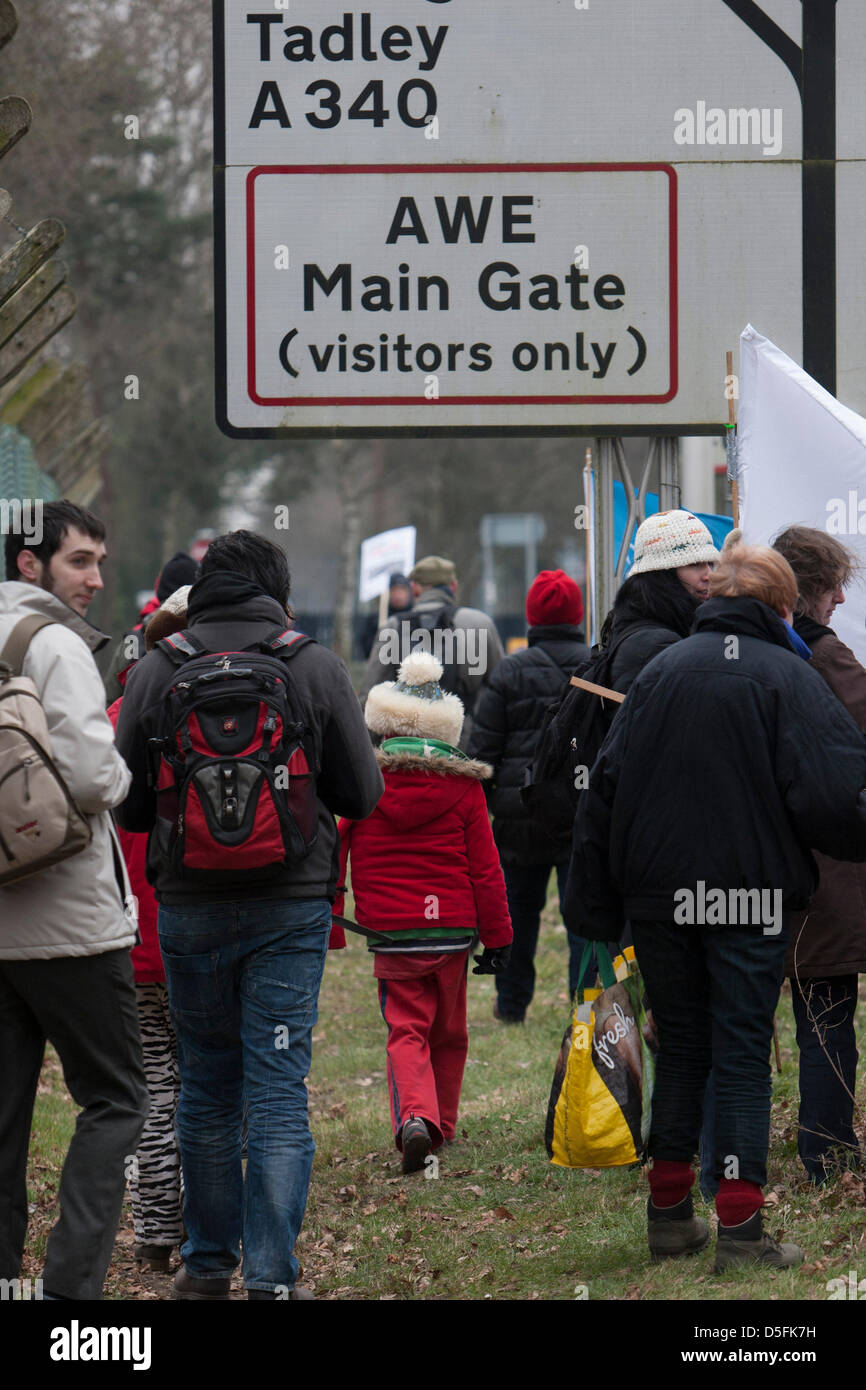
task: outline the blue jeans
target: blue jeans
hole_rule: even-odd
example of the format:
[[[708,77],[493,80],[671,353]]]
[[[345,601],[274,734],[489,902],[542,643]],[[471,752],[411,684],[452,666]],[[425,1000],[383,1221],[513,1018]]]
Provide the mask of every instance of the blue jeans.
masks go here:
[[[331,920],[330,904],[324,899],[269,900],[159,908],[159,933],[176,1036],[181,1084],[177,1123],[186,1193],[184,1216],[188,1237],[180,1252],[190,1276],[227,1279],[238,1265],[242,1245],[245,1288],[283,1292],[293,1289],[299,1268],[292,1252],[304,1215],[315,1147],[309,1128],[305,1079],[311,1062],[311,1042]],[[247,1177],[242,1172],[241,1135],[245,1101],[248,1121]]]
[[[659,1044],[648,1151],[653,1158],[691,1162],[698,1149],[705,1093],[712,1068],[715,1091],[712,1122],[714,1177],[735,1176],[764,1187],[769,1140],[772,1026],[783,974],[787,931],[765,936],[758,927],[682,926],[667,922],[632,921],[634,945],[657,1028]]]

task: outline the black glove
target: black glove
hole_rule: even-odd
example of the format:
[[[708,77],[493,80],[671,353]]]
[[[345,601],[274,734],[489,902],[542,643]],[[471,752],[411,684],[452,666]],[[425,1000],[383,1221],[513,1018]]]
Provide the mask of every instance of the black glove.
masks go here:
[[[473,957],[476,964],[472,971],[473,975],[499,974],[505,970],[509,962],[512,947],[508,945],[500,948],[484,948],[482,954]]]

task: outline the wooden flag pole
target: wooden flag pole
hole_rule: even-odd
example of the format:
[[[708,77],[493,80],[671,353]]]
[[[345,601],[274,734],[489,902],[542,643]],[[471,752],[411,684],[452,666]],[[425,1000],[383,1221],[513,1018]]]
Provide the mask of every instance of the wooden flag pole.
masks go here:
[[[735,429],[735,410],[733,384],[733,352],[729,350],[726,354],[726,377],[728,401],[728,431]],[[739,504],[738,481],[736,477],[731,479],[732,505],[734,528],[739,528]]]
[[[592,448],[588,445],[585,450],[585,460],[583,474],[585,516],[587,520],[585,551],[585,605],[587,646],[591,647],[595,628],[593,604],[594,582],[593,568],[594,560],[594,545],[589,523],[592,500]]]

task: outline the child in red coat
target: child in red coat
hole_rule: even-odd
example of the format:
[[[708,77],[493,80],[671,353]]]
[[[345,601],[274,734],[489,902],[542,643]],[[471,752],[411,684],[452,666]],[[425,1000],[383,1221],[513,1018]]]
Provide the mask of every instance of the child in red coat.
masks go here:
[[[506,965],[512,936],[503,876],[489,821],[482,781],[492,775],[489,765],[467,758],[457,747],[465,712],[458,696],[441,690],[442,665],[428,652],[415,651],[401,664],[397,682],[385,682],[370,690],[364,713],[370,731],[385,738],[377,753],[386,789],[373,813],[363,821],[340,820],[342,885],[350,855],[357,922],[379,933],[382,940],[371,941],[381,1009],[388,1028],[387,1067],[392,1122],[404,1173],[422,1169],[429,1152],[454,1139],[459,1098],[468,1047],[466,1019],[466,981],[469,952],[479,936],[484,950],[473,973],[494,973]],[[334,904],[335,915],[343,912],[343,888]]]

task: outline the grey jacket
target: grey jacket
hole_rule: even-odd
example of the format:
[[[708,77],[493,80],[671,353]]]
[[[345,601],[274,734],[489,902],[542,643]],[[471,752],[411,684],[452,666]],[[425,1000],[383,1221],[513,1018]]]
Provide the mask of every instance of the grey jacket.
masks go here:
[[[133,909],[123,905],[130,891],[122,857],[112,854],[110,809],[123,801],[131,782],[130,773],[114,746],[113,729],[104,709],[104,688],[92,656],[108,639],[72,609],[48,592],[27,582],[0,582],[0,651],[18,620],[33,613],[52,617],[56,624],[36,632],[24,661],[23,674],[35,683],[45,709],[53,758],[73,798],[91,821],[93,836],[86,850],[29,878],[0,890],[0,959],[38,959],[93,955],[134,945],[136,938]]]
[[[452,616],[454,631],[446,630],[430,639],[432,650],[445,667],[454,665],[469,691],[460,747],[465,750],[472,730],[472,713],[480,691],[504,656],[502,644],[493,620],[483,611],[454,605]],[[396,679],[400,662],[410,652],[413,618],[424,613],[436,613],[445,605],[455,603],[449,589],[442,587],[432,587],[421,593],[412,608],[392,615],[380,629],[366,668],[360,694],[362,705],[374,684]]]

